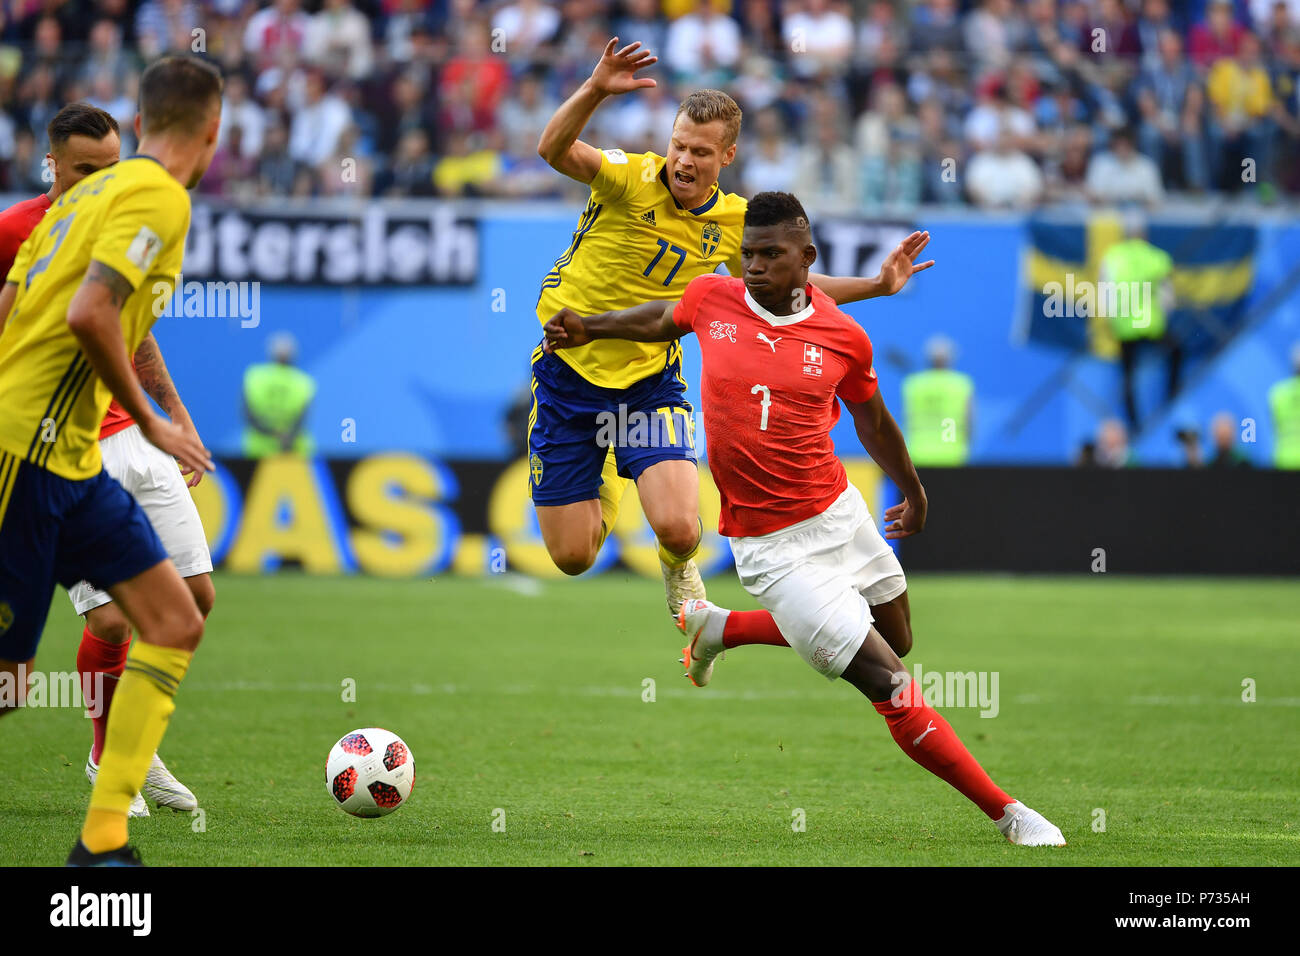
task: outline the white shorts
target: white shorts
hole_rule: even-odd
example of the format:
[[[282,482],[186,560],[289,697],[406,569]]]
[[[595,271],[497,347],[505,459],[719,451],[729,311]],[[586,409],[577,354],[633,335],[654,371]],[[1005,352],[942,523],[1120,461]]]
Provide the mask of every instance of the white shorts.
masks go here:
[[[871,606],[888,602],[906,591],[906,580],[897,557],[876,526],[859,491],[851,484],[823,513],[767,535],[731,538],[731,546],[741,583],[763,608],[769,611],[784,636],[805,661],[829,679],[838,678],[863,643],[873,620]]]
[[[133,424],[99,441],[104,469],[114,479],[139,503],[183,578],[209,572],[212,568],[209,549],[196,507],[176,461],[146,440],[137,424]],[[68,591],[78,616],[113,600],[108,593],[82,580]]]

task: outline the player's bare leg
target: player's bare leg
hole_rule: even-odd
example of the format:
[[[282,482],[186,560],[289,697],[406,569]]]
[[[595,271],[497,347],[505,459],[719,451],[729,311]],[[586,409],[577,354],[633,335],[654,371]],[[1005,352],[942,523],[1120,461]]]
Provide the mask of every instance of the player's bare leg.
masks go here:
[[[876,629],[871,627],[862,645],[840,676],[861,691],[885,719],[898,746],[913,760],[948,783],[977,805],[1010,841],[1018,845],[1064,845],[1065,841],[1059,830],[1042,816],[1009,796],[996,786],[962,743],[946,720],[925,701],[919,686],[906,671],[900,660]]]
[[[26,661],[15,661],[0,659],[0,681],[6,689],[5,693],[0,695],[0,718],[22,706],[26,699],[34,658]],[[9,688],[12,688],[12,699],[10,695]]]
[[[677,459],[657,462],[645,469],[637,479],[637,487],[644,514],[659,542],[659,554],[670,615],[676,618],[685,600],[706,598],[706,592],[697,567],[693,559],[699,548],[702,537],[702,526],[699,516],[699,483],[698,470],[694,461]]]
[[[173,697],[188,668],[193,653],[202,638],[205,621],[191,591],[171,561],[165,559],[149,569],[107,589],[135,630],[136,638],[114,697],[114,706],[79,848],[74,853],[102,854],[124,847],[127,842],[127,812],[132,799],[143,785],[174,706]]]
[[[536,506],[537,519],[547,551],[557,568],[569,575],[580,575],[594,564],[603,539],[600,502],[597,498],[568,504],[553,506]]]
[[[905,589],[900,595],[884,603],[871,605],[871,611],[874,622],[874,627],[898,657],[904,657],[910,652],[913,642],[910,620],[910,606],[907,592]]]
[[[86,765],[86,775],[93,786],[97,777],[113,694],[126,662],[131,629],[126,617],[113,601],[87,610],[85,617],[86,624],[77,658],[77,667],[81,677],[86,705],[92,716],[93,741]],[[198,806],[195,795],[171,773],[159,756],[154,754],[143,790],[132,802],[129,818],[149,816],[145,796],[158,805],[181,811],[190,811]],[[214,606],[215,590],[209,573],[203,572],[183,579],[205,620]]]

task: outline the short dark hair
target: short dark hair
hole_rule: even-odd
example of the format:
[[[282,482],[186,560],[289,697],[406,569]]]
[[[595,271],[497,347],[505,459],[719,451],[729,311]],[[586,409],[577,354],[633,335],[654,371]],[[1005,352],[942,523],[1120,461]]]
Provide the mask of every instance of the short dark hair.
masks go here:
[[[139,108],[143,134],[160,133],[172,130],[190,133],[198,132],[208,119],[213,105],[220,102],[223,85],[221,73],[214,64],[197,56],[185,55],[168,55],[157,60],[144,71],[139,85]]]
[[[52,149],[64,146],[72,135],[82,135],[95,140],[101,140],[111,132],[120,134],[118,123],[111,115],[101,109],[84,102],[72,102],[60,109],[47,125],[47,132]]]
[[[811,228],[810,221],[800,201],[792,193],[775,191],[759,192],[748,202],[744,222],[745,227],[763,227],[779,225],[789,225],[792,229],[806,230]]]

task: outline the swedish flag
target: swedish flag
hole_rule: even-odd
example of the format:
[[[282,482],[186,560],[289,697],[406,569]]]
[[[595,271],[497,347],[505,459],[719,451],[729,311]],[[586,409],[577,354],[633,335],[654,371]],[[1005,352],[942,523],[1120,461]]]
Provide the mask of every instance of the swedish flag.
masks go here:
[[[1019,329],[1024,340],[1074,351],[1088,351],[1103,359],[1117,356],[1118,348],[1109,318],[1073,306],[1086,300],[1075,292],[1098,282],[1101,259],[1109,247],[1123,237],[1123,223],[1113,211],[1091,214],[1084,222],[1067,222],[1057,219],[1030,220],[1022,273],[1026,290],[1028,315]],[[1175,304],[1169,315],[1169,328],[1189,355],[1216,350],[1234,334],[1243,318],[1245,303],[1253,283],[1257,232],[1252,224],[1152,223],[1147,231],[1148,241],[1169,253],[1174,262],[1172,281]]]

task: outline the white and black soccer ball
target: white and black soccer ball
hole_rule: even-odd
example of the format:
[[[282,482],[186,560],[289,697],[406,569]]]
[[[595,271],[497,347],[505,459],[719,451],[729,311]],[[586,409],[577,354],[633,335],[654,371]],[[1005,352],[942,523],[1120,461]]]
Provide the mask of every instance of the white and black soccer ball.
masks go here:
[[[412,793],[415,777],[414,759],[409,747],[395,734],[382,728],[365,728],[348,733],[334,745],[328,756],[326,770],[326,788],[341,809],[354,816],[368,818],[386,815],[404,804]]]

